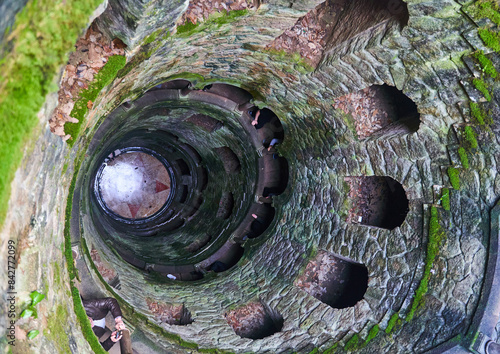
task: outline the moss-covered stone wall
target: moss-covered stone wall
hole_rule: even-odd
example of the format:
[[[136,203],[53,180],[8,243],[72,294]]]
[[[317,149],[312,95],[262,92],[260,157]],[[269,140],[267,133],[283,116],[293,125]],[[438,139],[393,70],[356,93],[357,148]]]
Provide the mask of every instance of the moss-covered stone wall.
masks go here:
[[[74,157],[81,152],[84,164],[93,158],[84,155],[88,144],[107,115],[122,103],[139,97],[151,87],[174,78],[186,78],[198,89],[211,82],[224,82],[243,88],[252,94],[257,105],[270,107],[284,124],[287,140],[277,149],[289,162],[291,175],[287,191],[272,202],[280,205],[275,221],[262,238],[248,243],[243,259],[234,269],[197,282],[155,281],[121,259],[96,232],[89,215],[80,215],[82,235],[120,275],[121,290],[105,286],[91,267],[90,276],[102,293],[119,297],[136,334],[135,344],[158,352],[171,351],[217,349],[232,352],[277,352],[344,351],[423,352],[467,333],[480,298],[488,251],[490,211],[499,196],[500,181],[496,158],[498,154],[498,86],[492,77],[482,77],[492,96],[490,103],[472,79],[483,74],[472,53],[480,48],[497,69],[499,55],[481,40],[477,26],[495,26],[462,1],[408,1],[409,23],[402,29],[397,21],[384,21],[329,49],[315,69],[296,56],[264,50],[266,46],[317,4],[309,2],[290,7],[273,1],[234,16],[223,14],[177,32],[175,22],[186,8],[188,3],[138,2],[130,0],[117,7],[114,1],[97,22],[101,29],[127,42],[127,64],[111,84],[103,89],[86,117],[85,128],[71,151],[43,128],[34,150],[27,150],[23,169],[16,176],[4,234],[20,236],[33,228],[40,227],[24,252],[19,269],[29,273],[28,255],[38,248],[61,249],[64,208]],[[360,141],[352,128],[351,117],[333,107],[337,97],[382,83],[397,87],[416,103],[422,121],[416,134],[392,134]],[[353,307],[335,310],[293,285],[317,251],[325,251],[367,266],[369,279],[366,295]],[[347,222],[349,190],[345,180],[348,176],[390,176],[404,187],[409,201],[409,212],[402,226],[391,231]],[[258,341],[237,336],[224,317],[225,312],[258,301],[277,311],[285,320],[281,331]],[[145,300],[186,305],[195,322],[185,326],[158,323]],[[54,337],[46,336],[31,342],[33,352],[46,345],[57,345]],[[62,290],[52,295],[51,304],[65,304]],[[51,254],[37,253],[50,274],[53,264],[46,261]],[[54,279],[39,272],[37,287]],[[471,113],[470,102],[478,102],[482,113]],[[24,185],[29,185],[40,194],[29,194]],[[21,285],[26,295],[35,285]],[[78,347],[88,349],[76,333]],[[36,184],[40,176],[46,176],[46,184]],[[483,125],[476,120],[483,115],[487,118]],[[65,269],[60,278],[68,280]],[[71,306],[66,306],[73,321]]]

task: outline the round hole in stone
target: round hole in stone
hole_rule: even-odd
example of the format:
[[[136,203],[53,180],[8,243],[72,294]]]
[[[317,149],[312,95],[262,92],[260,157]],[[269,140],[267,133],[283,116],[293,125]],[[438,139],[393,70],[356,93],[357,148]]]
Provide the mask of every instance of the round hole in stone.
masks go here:
[[[225,314],[226,320],[238,336],[245,338],[256,339],[261,339],[272,335],[280,331],[283,326],[283,317],[278,312],[259,302],[253,302],[246,305],[230,311]]]
[[[191,313],[185,306],[184,304],[178,304],[180,305],[165,303],[160,301],[156,301],[150,298],[146,298],[146,302],[149,309],[153,314],[155,319],[161,323],[166,323],[170,325],[182,325],[180,326],[191,324],[193,321]]]
[[[373,85],[357,92],[351,93],[337,99],[334,106],[349,114],[353,119],[356,132],[359,139],[377,139],[414,133],[418,131],[420,124],[420,115],[416,104],[400,90],[393,86],[385,84],[381,85]]]
[[[405,130],[411,133],[415,132],[418,130],[420,123],[420,116],[416,104],[400,90],[393,86],[392,86],[386,84],[379,86],[385,101],[389,104],[393,106],[393,113],[392,120],[396,123],[395,125],[400,127],[400,130]]]
[[[171,178],[168,170],[162,162],[155,157],[147,153],[140,151],[129,150],[124,153],[117,155],[112,155],[110,159],[104,163],[96,177],[99,197],[107,209],[123,218],[132,219],[142,219],[150,217],[160,210],[168,200],[170,193]]]
[[[178,170],[180,171],[182,175],[189,175],[191,174],[187,163],[182,159],[177,159],[176,162],[178,166]]]
[[[234,198],[232,193],[230,192],[224,192],[221,197],[220,201],[219,202],[219,208],[217,212],[216,217],[220,219],[228,219],[232,213],[232,211],[234,207]]]
[[[358,302],[363,298],[368,286],[368,271],[365,266],[340,257],[324,251],[319,251],[317,256],[309,262],[303,275],[298,278],[295,284],[310,295],[334,308],[340,309],[354,306]]]
[[[226,173],[230,174],[231,173],[238,173],[240,170],[241,165],[238,157],[229,147],[223,146],[225,147],[220,147],[215,149],[216,152],[219,156],[223,163],[224,168],[226,172]]]
[[[237,264],[243,256],[244,252],[244,248],[237,243],[227,242],[220,250],[219,257],[209,264],[206,269],[219,273],[228,270]]]
[[[349,193],[351,208],[350,206],[347,222],[383,228],[391,230],[402,225],[409,210],[409,202],[404,189],[400,183],[390,177],[384,176],[359,176],[355,177],[347,177],[344,179],[348,182],[350,189]]]

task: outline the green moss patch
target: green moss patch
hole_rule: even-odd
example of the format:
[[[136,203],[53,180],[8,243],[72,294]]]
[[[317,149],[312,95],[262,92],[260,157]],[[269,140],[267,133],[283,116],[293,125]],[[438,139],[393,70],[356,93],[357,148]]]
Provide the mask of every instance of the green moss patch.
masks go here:
[[[401,319],[399,317],[399,312],[397,312],[393,314],[389,320],[387,326],[385,330],[386,333],[389,334],[394,330],[395,326],[399,323],[401,323]]]
[[[88,88],[80,92],[79,97],[75,104],[70,116],[74,118],[78,119],[78,123],[66,122],[64,128],[66,134],[70,134],[71,138],[67,141],[70,146],[73,146],[80,132],[85,116],[89,109],[88,107],[88,103],[94,104],[93,103],[102,89],[113,81],[119,70],[125,66],[126,62],[126,56],[115,55],[108,58],[108,62],[106,64],[98,73]]]
[[[415,293],[410,310],[409,311],[406,316],[406,321],[410,322],[414,317],[416,312],[423,304],[425,295],[428,291],[428,284],[430,279],[432,266],[439,252],[439,247],[444,237],[444,233],[440,225],[438,211],[436,207],[431,207],[431,216],[429,226],[429,237],[427,247],[427,252],[425,261],[425,265],[423,277]]]
[[[466,150],[462,147],[461,146],[458,150],[459,157],[463,168],[468,169],[469,167],[469,163],[467,154]]]
[[[471,112],[472,117],[476,120],[478,124],[483,125],[487,122],[486,121],[487,117],[485,113],[476,102],[470,102],[470,106]]]
[[[314,67],[304,60],[302,56],[297,52],[293,53],[289,53],[284,50],[267,49],[266,52],[269,53],[272,58],[276,61],[286,63],[295,63],[294,68],[302,74],[306,74],[314,71]]]
[[[61,174],[62,176],[65,175],[68,167],[68,162],[65,162],[63,166],[63,168]]]
[[[474,78],[473,80],[473,84],[475,88],[481,92],[487,101],[491,101],[492,98],[487,86],[483,79],[478,78]]]
[[[51,340],[57,347],[59,353],[71,353],[69,344],[68,335],[66,332],[67,326],[66,326],[68,315],[67,309],[62,305],[58,305],[54,312],[49,313],[47,320],[47,328],[43,332],[44,336]]]
[[[13,48],[0,63],[0,127],[0,152],[2,159],[0,166],[0,226],[3,225],[5,215],[7,210],[10,191],[10,184],[18,167],[23,154],[23,146],[28,140],[34,128],[38,123],[37,114],[45,100],[47,93],[57,91],[57,86],[53,81],[61,66],[67,62],[68,58],[67,53],[71,50],[93,11],[100,4],[101,0],[40,0],[29,2],[23,10],[17,15],[14,27],[11,33]]]
[[[493,1],[489,0],[479,0],[474,3],[474,13],[478,16],[484,18],[488,18],[492,20],[497,26],[500,26],[500,16],[498,4]]]
[[[245,9],[241,10],[237,10],[226,12],[219,13],[217,12],[210,15],[206,21],[195,24],[188,20],[183,25],[177,26],[176,33],[177,36],[183,38],[188,37],[196,33],[208,30],[213,30],[214,28],[218,28],[225,24],[230,23],[248,14],[250,10]]]
[[[324,351],[323,354],[331,354],[335,353],[339,345],[340,344],[336,343],[329,348]]]
[[[459,170],[453,167],[449,167],[447,171],[450,181],[450,182],[452,186],[455,190],[459,190],[460,189]]]
[[[479,63],[481,67],[483,72],[493,78],[497,78],[498,74],[493,64],[489,58],[485,56],[483,51],[478,51],[473,54],[473,56]]]
[[[360,339],[358,334],[354,334],[346,343],[345,347],[345,350],[350,351],[356,350],[358,347]]]
[[[123,68],[119,70],[116,76],[118,78],[122,78],[127,75],[130,71],[142,62],[150,58],[151,55],[149,51],[142,48],[137,54],[133,56],[130,60]]]
[[[192,31],[200,24],[196,24],[192,23],[188,18],[187,20],[185,23],[185,24],[178,26],[177,29],[176,33],[177,35],[181,35]]]
[[[152,33],[144,39],[141,45],[143,46],[151,43],[156,39],[163,30],[164,29],[159,29]]]
[[[478,148],[478,143],[476,137],[476,135],[472,127],[468,126],[467,125],[464,129],[464,136],[465,140],[468,145],[468,147],[475,149]]]
[[[380,329],[378,325],[376,325],[371,328],[365,341],[365,345],[372,340],[378,335]]]
[[[498,34],[486,28],[482,28],[478,30],[478,34],[485,44],[487,46],[497,52],[499,52],[500,50],[500,38]]]
[[[378,323],[369,330],[367,337],[364,342],[359,335],[360,334],[355,333],[346,343],[344,347],[345,351],[356,351],[363,348],[379,334],[380,329]],[[339,343],[336,344],[323,353],[334,353]]]
[[[441,192],[441,204],[443,208],[444,209],[448,211],[450,210],[450,192],[448,188],[443,188]]]

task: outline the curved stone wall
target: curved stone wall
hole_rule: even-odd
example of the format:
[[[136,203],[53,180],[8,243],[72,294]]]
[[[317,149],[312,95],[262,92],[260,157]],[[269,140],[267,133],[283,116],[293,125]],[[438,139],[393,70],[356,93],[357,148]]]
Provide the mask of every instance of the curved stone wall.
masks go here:
[[[83,296],[118,296],[132,334],[132,345],[152,352],[187,351],[186,347],[234,352],[339,352],[357,350],[376,352],[441,352],[453,346],[465,350],[475,343],[477,331],[487,332],[472,322],[482,300],[485,273],[491,271],[487,262],[490,238],[490,212],[499,196],[498,153],[498,85],[491,82],[493,99],[488,104],[471,82],[482,74],[470,56],[473,50],[482,49],[498,68],[499,55],[482,43],[476,28],[484,23],[457,1],[407,1],[409,17],[406,27],[390,16],[339,42],[332,41],[315,67],[294,56],[264,49],[318,4],[309,1],[291,5],[273,1],[234,16],[221,15],[189,28],[176,24],[189,3],[151,1],[147,5],[131,0],[111,3],[96,23],[100,30],[127,43],[127,64],[100,94],[86,117],[86,128],[71,151],[45,129],[36,146],[50,146],[27,154],[26,160],[37,167],[21,169],[13,185],[12,205],[4,231],[23,236],[29,245],[19,269],[29,269],[27,258],[32,254],[42,265],[49,257],[34,250],[55,246],[62,238],[63,207],[68,188],[50,186],[59,178],[49,168],[60,169],[67,187],[72,172],[78,173],[70,229],[74,248],[78,251],[77,268],[91,270],[85,274],[93,288],[80,287]],[[199,213],[207,207],[204,220],[179,228],[179,235],[218,225],[231,225],[225,232],[225,241],[190,264],[190,270],[204,273],[203,279],[170,278],[166,274],[183,274],[180,267],[158,272],[160,277],[146,271],[155,267],[136,267],[107,242],[93,220],[87,167],[102,162],[98,153],[109,140],[113,126],[108,117],[118,110],[129,113],[135,103],[168,88],[156,85],[180,79],[192,85],[178,92],[182,104],[167,107],[170,113],[141,119],[134,115],[123,115],[115,131],[171,125],[176,117],[183,123],[168,131],[181,137],[198,152],[209,177]],[[340,99],[354,107],[363,106],[361,90],[385,84],[395,87],[415,103],[421,120],[417,130],[387,129],[360,140],[353,114],[339,108]],[[284,168],[259,146],[260,137],[248,133],[251,119],[247,111],[253,104],[272,109],[280,119],[286,138],[275,149],[286,160],[288,187],[272,197],[272,205],[257,203],[261,192],[261,168]],[[403,190],[407,200],[406,218],[395,226],[364,224],[358,209],[378,208],[370,199],[395,199],[395,186]],[[335,282],[347,278],[351,268],[358,279],[368,275],[366,290],[355,303],[341,306],[319,294],[336,292]],[[207,103],[210,83],[218,97],[220,84],[229,84],[249,92],[250,106],[227,98],[224,115],[214,101]],[[254,220],[264,223],[258,209],[273,208],[273,215],[260,237],[246,237]],[[104,281],[88,250],[97,251],[105,267],[112,269],[120,279]],[[242,200],[249,203],[241,211],[218,219],[222,199],[232,200],[237,211]],[[479,125],[469,110],[469,102],[479,102],[491,120]],[[39,175],[46,176],[46,185],[32,184],[41,197],[23,191],[23,182],[35,180]],[[232,264],[229,270],[209,272],[210,266],[220,259]],[[231,198],[212,183],[215,179],[234,187]],[[361,178],[376,178],[383,186],[362,187]],[[210,242],[201,237],[188,241],[197,250]],[[71,169],[76,155],[84,162],[78,172]],[[199,114],[216,119],[196,118],[199,126],[184,119]],[[364,114],[386,109],[375,102]],[[48,289],[51,304],[64,302]],[[230,147],[240,164],[229,154],[215,149]],[[42,282],[45,270],[25,289]],[[44,268],[53,282],[54,265]],[[352,11],[349,16],[337,20],[359,20]],[[467,167],[459,149],[467,149]],[[62,169],[65,153],[70,168]],[[57,203],[61,209],[48,215]],[[80,337],[77,348],[86,348]],[[53,345],[35,344],[37,349]],[[231,162],[224,165],[222,154]],[[143,40],[154,32],[153,40]]]

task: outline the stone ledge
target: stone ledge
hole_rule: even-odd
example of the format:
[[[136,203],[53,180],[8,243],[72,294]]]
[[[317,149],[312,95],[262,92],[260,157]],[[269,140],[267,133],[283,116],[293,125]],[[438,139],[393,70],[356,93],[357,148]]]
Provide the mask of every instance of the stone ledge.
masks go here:
[[[500,317],[500,254],[498,251],[500,239],[500,203],[497,203],[495,207],[491,210],[491,224],[487,272],[485,275],[480,301],[470,329],[468,333],[472,338],[469,349],[475,349],[475,352],[484,353],[486,352],[482,345],[478,348],[476,342],[481,338],[485,336],[491,338],[495,337],[495,328]]]

